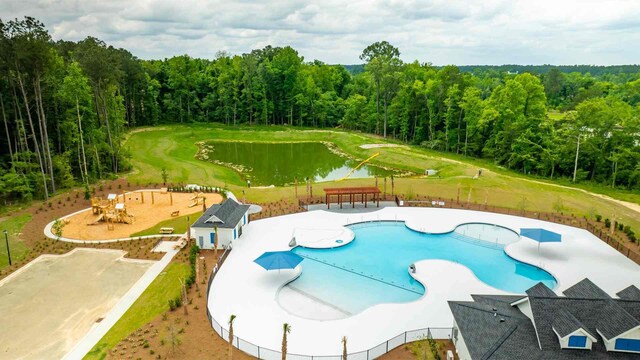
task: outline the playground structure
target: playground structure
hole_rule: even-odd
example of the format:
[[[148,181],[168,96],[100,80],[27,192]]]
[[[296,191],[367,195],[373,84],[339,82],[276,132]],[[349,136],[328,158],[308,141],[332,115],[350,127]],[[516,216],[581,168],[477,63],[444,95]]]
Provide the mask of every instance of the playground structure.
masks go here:
[[[358,169],[363,165],[376,157],[380,155],[380,153],[376,153],[374,154],[360,163],[349,172],[348,174],[341,178],[335,181],[340,181],[344,180],[348,178]]]
[[[63,218],[67,223],[62,230],[62,237],[86,241],[124,238],[151,228],[163,221],[183,216],[191,215],[202,211],[202,204],[210,205],[220,203],[223,199],[222,195],[215,193],[192,193],[170,192],[165,189],[151,189],[147,190],[135,191],[114,194],[100,194],[91,199],[90,208]],[[195,221],[196,217],[190,220]]]
[[[192,198],[190,198],[191,203],[187,206],[190,208],[195,206],[204,204],[206,198],[202,192],[195,193],[194,191],[194,194]]]
[[[123,203],[117,203],[118,196],[115,194],[109,194],[107,200],[97,197],[91,199],[92,211],[94,215],[98,215],[87,225],[95,225],[101,222],[106,222],[111,225],[108,226],[109,230],[113,230],[112,224],[117,223],[132,224],[134,221],[134,216],[128,213],[124,202],[126,198],[125,194],[123,192]]]

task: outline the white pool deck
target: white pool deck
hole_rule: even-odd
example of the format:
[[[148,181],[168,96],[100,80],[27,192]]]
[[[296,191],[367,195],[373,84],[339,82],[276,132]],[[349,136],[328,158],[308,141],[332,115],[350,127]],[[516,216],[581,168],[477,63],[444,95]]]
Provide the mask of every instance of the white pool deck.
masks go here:
[[[513,216],[464,210],[421,208],[385,208],[372,213],[358,214],[345,214],[315,211],[271,218],[255,221],[244,227],[242,237],[234,242],[232,251],[213,281],[209,295],[208,306],[213,318],[226,329],[230,315],[235,314],[234,332],[239,338],[261,347],[280,351],[282,336],[282,323],[289,323],[292,328],[288,342],[289,353],[305,355],[338,355],[342,353],[341,337],[348,336],[348,353],[368,350],[406,331],[423,328],[450,328],[454,320],[447,304],[448,300],[471,300],[470,294],[508,294],[481,282],[466,266],[443,260],[424,260],[416,263],[415,277],[427,287],[426,295],[414,302],[376,305],[358,314],[342,319],[320,321],[293,315],[282,308],[278,300],[278,290],[304,270],[304,261],[295,270],[266,271],[252,261],[266,251],[290,250],[288,245],[295,229],[316,229],[315,238],[327,240],[329,236],[321,236],[323,229],[333,229],[327,233],[344,234],[336,230],[341,225],[364,221],[390,220],[405,221],[412,229],[433,233],[449,232],[460,224],[475,222],[495,224],[518,231],[524,227],[541,227],[563,234],[562,243],[543,243],[538,251],[538,242],[525,238],[504,248],[508,255],[518,260],[538,266],[551,273],[559,282],[554,290],[558,293],[586,277],[612,295],[630,285],[640,286],[640,267],[585,230],[548,222]],[[297,303],[302,313],[307,306],[309,312],[332,312],[309,300]]]

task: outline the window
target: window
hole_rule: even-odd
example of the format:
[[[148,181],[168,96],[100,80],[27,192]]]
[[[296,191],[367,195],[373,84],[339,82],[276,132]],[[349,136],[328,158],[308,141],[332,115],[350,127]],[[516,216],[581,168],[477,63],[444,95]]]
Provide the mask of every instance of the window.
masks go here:
[[[620,339],[616,339],[615,346],[615,350],[630,351],[636,352],[640,352],[640,340],[636,339],[630,339],[618,338]]]
[[[569,339],[568,346],[571,347],[575,347],[582,348],[586,347],[587,340],[586,336],[577,336],[573,335],[575,336],[570,336]]]
[[[202,248],[204,243],[203,236],[200,236],[198,237],[199,243],[200,248]]]
[[[233,235],[234,233],[233,238],[236,239],[237,237],[237,230],[235,227],[234,230]]]
[[[214,244],[215,236],[215,232],[211,232],[210,235],[210,243],[213,244]]]

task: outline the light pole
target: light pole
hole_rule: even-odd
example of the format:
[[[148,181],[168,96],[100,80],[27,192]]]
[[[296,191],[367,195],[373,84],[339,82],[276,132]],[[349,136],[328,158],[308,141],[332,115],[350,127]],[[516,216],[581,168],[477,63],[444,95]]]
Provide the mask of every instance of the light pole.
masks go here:
[[[577,136],[577,143],[575,161],[574,166],[573,181],[575,184],[576,180],[577,170],[578,165],[578,161],[580,145],[580,132]]]
[[[12,264],[11,258],[9,245],[8,242],[8,231],[6,230],[4,230],[5,240],[7,249],[8,257],[9,266],[13,265]]]

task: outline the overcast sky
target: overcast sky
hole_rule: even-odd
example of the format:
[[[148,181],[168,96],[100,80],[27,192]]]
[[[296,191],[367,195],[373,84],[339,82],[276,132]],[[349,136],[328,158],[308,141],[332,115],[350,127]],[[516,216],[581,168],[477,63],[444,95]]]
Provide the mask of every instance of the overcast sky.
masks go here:
[[[269,45],[294,47],[308,61],[316,59],[329,63],[353,64],[361,62],[358,57],[364,48],[375,41],[386,40],[399,48],[403,61],[431,62],[436,65],[451,64],[635,64],[640,63],[640,0],[423,0],[323,0],[319,1],[181,0],[0,0],[0,18],[6,20],[27,15],[36,17],[45,23],[54,39],[79,40],[89,36],[97,37],[114,46],[126,48],[139,58],[152,59],[184,54],[196,57],[213,58],[220,49],[236,55]]]

